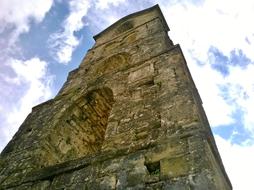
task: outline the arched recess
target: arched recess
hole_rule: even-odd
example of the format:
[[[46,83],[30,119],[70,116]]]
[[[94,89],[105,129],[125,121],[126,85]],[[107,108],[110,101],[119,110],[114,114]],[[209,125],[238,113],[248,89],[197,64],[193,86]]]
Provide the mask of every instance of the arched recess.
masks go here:
[[[45,165],[54,165],[54,164],[74,159],[88,155],[92,155],[100,152],[102,144],[104,140],[106,130],[108,122],[108,118],[112,107],[114,102],[113,92],[110,88],[105,87],[89,91],[86,95],[80,98],[73,103],[67,108],[59,119],[59,123],[54,127],[56,127],[48,137],[48,141],[51,141],[47,145],[47,150],[50,146],[51,151],[47,151],[47,161],[50,162]]]
[[[98,76],[100,76],[106,74],[107,74],[121,70],[127,67],[130,62],[130,55],[128,53],[124,52],[120,53],[119,53],[106,58],[101,63],[97,65],[96,71],[95,71]],[[107,51],[106,47],[105,50],[106,51]]]

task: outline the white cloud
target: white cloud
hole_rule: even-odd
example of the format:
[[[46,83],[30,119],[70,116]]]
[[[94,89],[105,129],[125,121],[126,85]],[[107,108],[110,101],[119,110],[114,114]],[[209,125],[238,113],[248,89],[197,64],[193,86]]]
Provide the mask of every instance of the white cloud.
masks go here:
[[[0,89],[1,93],[0,100],[0,131],[1,129],[0,138],[0,151],[10,139],[30,111],[31,107],[47,99],[51,96],[51,88],[52,76],[49,75],[47,70],[48,64],[36,57],[25,60],[26,59],[21,60],[14,57],[23,57],[22,49],[16,44],[20,39],[20,35],[29,31],[30,29],[31,23],[41,23],[45,17],[47,12],[49,11],[53,4],[53,0],[38,0],[34,1],[26,0],[0,0],[0,37],[1,35],[0,44],[0,59],[1,63],[0,66],[1,70],[0,77]]]
[[[248,38],[250,42],[254,42],[253,30],[254,32],[254,26],[251,26],[247,21],[254,16],[254,2],[250,0],[247,0],[243,3],[239,1],[223,0],[225,1],[215,0],[205,0],[202,4],[196,5],[191,3],[191,1],[181,1],[185,3],[172,4],[169,2],[164,4],[162,8],[168,22],[172,29],[171,35],[175,41],[180,42],[190,49],[192,49],[194,54],[202,61],[206,61],[207,51],[211,45],[220,49],[225,55],[229,55],[230,51],[234,48],[242,49],[246,54],[246,55],[254,60],[254,56],[251,49],[253,49],[245,39]]]
[[[21,26],[30,24],[29,23],[29,19],[33,19],[38,22],[41,22],[46,14],[52,6],[53,2],[52,0],[42,0],[32,1],[32,2],[28,0],[1,0],[0,3],[1,10],[0,15],[0,20],[4,22],[5,23],[13,24],[17,26],[21,25]]]
[[[0,84],[8,84],[6,85],[0,85],[0,91],[8,91],[9,93],[4,93],[0,100],[0,104],[3,105],[0,111],[2,119],[0,122],[1,131],[0,135],[1,139],[0,144],[0,151],[6,143],[7,143],[17,130],[18,128],[31,110],[32,107],[48,99],[52,96],[51,87],[53,77],[49,74],[47,70],[48,64],[36,57],[33,58],[25,61],[14,59],[8,60],[8,65],[11,69],[13,73],[11,76],[9,73],[2,73],[1,78]],[[15,102],[9,102],[6,104],[2,101],[10,100],[15,99]],[[18,99],[14,97],[18,95]]]
[[[73,1],[69,1],[69,4],[70,12],[68,16],[64,21],[62,25],[63,29],[63,31],[58,32],[51,35],[51,37],[49,41],[51,49],[56,57],[56,60],[60,62],[60,63],[64,63],[66,64],[71,60],[73,51],[74,51],[77,46],[79,45],[80,41],[74,34],[76,32],[83,28],[84,24],[82,20],[82,18],[86,15],[89,8],[90,8],[90,4],[89,0],[71,0]]]
[[[11,43],[15,42],[19,35],[24,32],[28,32],[30,27],[29,26],[29,25],[31,21],[32,20],[36,22],[41,22],[44,18],[46,14],[50,9],[53,3],[53,0],[38,0],[34,1],[26,0],[1,0],[0,3],[0,25],[1,23],[0,33],[6,30],[14,27],[14,30],[12,30],[12,38],[9,43]]]
[[[101,9],[107,9],[111,6],[117,6],[122,3],[126,1],[124,0],[97,0],[95,6],[96,4],[96,8]]]
[[[104,10],[108,10],[112,5],[117,6],[126,1],[124,0],[99,0],[95,1],[85,0],[72,0],[68,2],[69,8],[69,14],[63,22],[62,27],[58,32],[54,33],[50,36],[49,43],[50,49],[55,59],[60,63],[68,64],[71,61],[73,52],[79,44],[81,39],[79,39],[74,33],[80,31],[85,25],[89,23],[88,18],[85,22],[83,19],[87,15],[88,11],[91,7],[95,8],[96,15],[94,13],[91,19],[92,25],[101,29],[104,26],[111,24],[117,20],[117,17],[112,14],[111,10],[109,13],[101,12]]]
[[[252,80],[254,71],[254,65],[250,63],[246,68],[236,67],[230,67],[230,74],[226,79],[226,83],[228,87],[228,97],[244,112],[243,117],[243,121],[244,127],[248,130],[254,135],[254,106],[253,108],[254,102],[254,80]]]
[[[253,173],[254,167],[253,163],[254,157],[254,145],[249,146],[245,146],[234,144],[231,143],[231,142],[224,139],[219,136],[215,136],[217,145],[224,164],[225,168],[233,186],[234,190],[252,190],[253,188]]]
[[[235,110],[236,109],[234,105],[231,105],[226,102],[221,95],[220,91],[219,86],[220,85],[225,83],[225,78],[219,73],[211,68],[210,65],[206,64],[202,66],[200,66],[196,64],[190,64],[189,66],[193,74],[193,77],[195,81],[195,83],[198,88],[199,93],[202,98],[203,104],[204,107],[210,123],[213,126],[228,125],[233,123],[234,119],[232,118],[232,114]]]

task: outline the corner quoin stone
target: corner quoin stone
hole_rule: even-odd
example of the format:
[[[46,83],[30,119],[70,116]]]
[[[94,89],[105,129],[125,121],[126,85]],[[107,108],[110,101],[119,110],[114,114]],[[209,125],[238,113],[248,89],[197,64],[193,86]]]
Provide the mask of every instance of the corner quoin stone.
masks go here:
[[[184,56],[179,45],[174,45],[168,35],[169,28],[158,5],[132,14],[121,19],[94,37],[96,43],[88,52],[78,68],[70,72],[67,80],[56,97],[33,108],[31,112],[12,139],[2,152],[0,158],[0,189],[141,189],[202,190],[206,189],[215,190],[231,190],[232,187],[225,171],[219,154],[197,90],[189,72]]]

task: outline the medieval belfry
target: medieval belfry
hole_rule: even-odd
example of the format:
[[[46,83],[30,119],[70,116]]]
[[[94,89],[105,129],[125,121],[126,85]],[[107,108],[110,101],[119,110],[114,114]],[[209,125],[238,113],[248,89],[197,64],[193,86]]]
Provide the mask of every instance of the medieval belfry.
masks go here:
[[[0,160],[0,189],[21,190],[45,189],[100,190],[114,189],[119,190],[131,189],[196,190],[232,190],[231,185],[224,168],[219,154],[197,90],[191,76],[179,44],[175,46],[168,36],[169,29],[158,5],[124,17],[94,37],[96,43],[88,52],[78,68],[70,72],[67,80],[62,88],[55,98],[34,107],[13,138],[1,153]]]

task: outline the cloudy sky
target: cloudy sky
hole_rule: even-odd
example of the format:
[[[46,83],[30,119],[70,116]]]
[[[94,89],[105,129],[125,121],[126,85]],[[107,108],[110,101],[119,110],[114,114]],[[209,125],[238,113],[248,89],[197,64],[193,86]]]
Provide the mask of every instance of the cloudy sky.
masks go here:
[[[235,190],[249,190],[253,189],[252,178],[254,167],[254,42],[254,27],[251,20],[254,16],[254,2],[250,0],[163,0],[159,1],[149,0],[138,1],[134,0],[40,0],[33,1],[29,0],[0,0],[0,132],[0,151],[6,145],[30,111],[32,107],[53,97],[66,79],[67,73],[78,66],[85,53],[94,43],[92,36],[96,34],[120,18],[129,14],[149,7],[155,4],[159,4],[171,30],[169,34],[175,44],[179,43],[183,50],[196,85],[201,95],[206,112],[217,142],[226,169]]]

